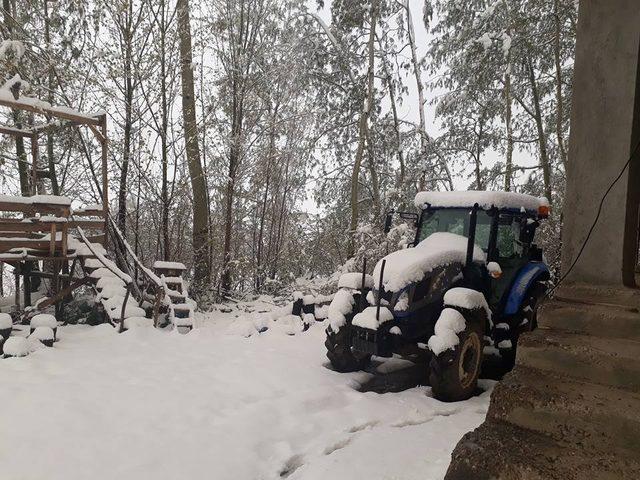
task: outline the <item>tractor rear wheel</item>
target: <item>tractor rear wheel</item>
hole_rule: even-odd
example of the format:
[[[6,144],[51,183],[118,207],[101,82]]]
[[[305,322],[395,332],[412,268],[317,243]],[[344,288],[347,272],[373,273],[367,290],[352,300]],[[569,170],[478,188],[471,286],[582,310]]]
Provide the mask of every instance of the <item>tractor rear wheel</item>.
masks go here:
[[[457,334],[459,342],[454,349],[450,349],[437,355],[433,355],[430,362],[430,373],[429,377],[434,397],[439,400],[449,402],[465,400],[474,395],[481,370],[483,355],[484,317],[482,312],[475,310],[458,309],[465,319],[465,329]]]
[[[359,355],[354,353],[351,348],[350,333],[350,329],[349,325],[344,325],[335,333],[330,326],[326,329],[326,338],[325,345],[327,349],[327,356],[334,370],[342,373],[358,371],[366,368],[369,364],[371,359],[371,355]]]

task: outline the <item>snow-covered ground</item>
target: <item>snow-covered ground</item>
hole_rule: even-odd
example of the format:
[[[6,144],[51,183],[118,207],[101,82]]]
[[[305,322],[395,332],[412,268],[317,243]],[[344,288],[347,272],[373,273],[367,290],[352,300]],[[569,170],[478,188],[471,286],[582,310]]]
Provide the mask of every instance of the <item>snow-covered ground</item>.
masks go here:
[[[490,391],[463,403],[445,404],[430,398],[430,387],[417,387],[398,393],[361,393],[355,389],[373,375],[369,373],[339,374],[327,368],[324,346],[324,324],[313,324],[308,331],[290,336],[291,326],[280,328],[264,315],[233,312],[196,317],[198,328],[185,336],[142,327],[118,335],[109,325],[59,327],[59,340],[53,348],[37,350],[27,357],[0,360],[0,473],[1,479],[101,479],[138,480],[184,479],[249,480],[286,478],[293,479],[439,479],[444,476],[452,449],[463,434],[479,425],[485,417]],[[252,326],[272,326],[259,335]],[[493,382],[483,382],[489,391]],[[266,303],[256,308],[269,309]]]

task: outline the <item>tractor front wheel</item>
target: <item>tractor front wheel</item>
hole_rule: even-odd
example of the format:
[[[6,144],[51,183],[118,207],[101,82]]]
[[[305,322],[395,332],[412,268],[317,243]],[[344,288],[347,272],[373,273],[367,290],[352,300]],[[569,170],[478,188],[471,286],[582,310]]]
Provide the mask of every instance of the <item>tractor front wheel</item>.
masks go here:
[[[473,396],[477,388],[477,384],[481,369],[483,354],[483,338],[484,326],[479,312],[469,311],[461,312],[465,320],[465,329],[457,334],[460,342],[454,348],[433,356],[430,362],[430,373],[429,377],[434,397],[439,400],[449,402],[465,400]]]
[[[371,359],[371,355],[359,355],[354,353],[351,348],[350,333],[349,325],[345,325],[335,333],[330,326],[326,329],[326,338],[325,345],[327,349],[327,356],[334,370],[342,373],[358,371],[366,368],[369,364]]]

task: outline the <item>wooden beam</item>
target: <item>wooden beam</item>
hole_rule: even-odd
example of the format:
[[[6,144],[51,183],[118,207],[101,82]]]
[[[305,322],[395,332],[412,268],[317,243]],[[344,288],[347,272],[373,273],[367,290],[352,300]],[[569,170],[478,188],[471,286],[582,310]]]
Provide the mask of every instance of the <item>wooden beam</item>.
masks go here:
[[[0,98],[0,106],[10,107],[9,108],[32,112],[37,114],[41,114],[72,121],[84,125],[101,125],[100,118],[87,115],[83,115],[79,112],[75,112],[71,109],[53,107],[45,102],[29,97],[21,97],[16,100],[5,98]]]
[[[0,126],[0,134],[10,135],[15,137],[19,137],[32,138],[34,134],[34,132],[30,130],[26,129],[21,129],[8,126]]]
[[[36,308],[41,311],[56,303],[68,295],[74,290],[90,282],[91,281],[90,277],[85,277],[73,283],[68,287],[61,290],[54,296],[46,300],[39,303]]]

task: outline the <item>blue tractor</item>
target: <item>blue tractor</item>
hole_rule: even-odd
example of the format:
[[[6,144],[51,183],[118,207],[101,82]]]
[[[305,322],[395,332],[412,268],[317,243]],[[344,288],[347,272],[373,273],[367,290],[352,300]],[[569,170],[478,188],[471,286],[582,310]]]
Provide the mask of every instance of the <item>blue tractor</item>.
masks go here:
[[[435,397],[444,401],[459,401],[474,395],[485,351],[499,354],[506,365],[513,366],[519,335],[536,328],[536,313],[540,302],[545,295],[550,274],[541,250],[533,241],[540,221],[550,215],[547,199],[517,193],[468,191],[464,192],[420,192],[414,201],[420,213],[398,212],[401,217],[414,222],[416,230],[413,246],[389,254],[378,262],[371,276],[365,273],[347,274],[340,279],[339,288],[329,308],[326,345],[328,357],[334,369],[343,372],[365,369],[372,356],[390,357],[395,354],[416,361],[428,362],[430,383]],[[385,230],[391,229],[393,212],[386,219]]]

